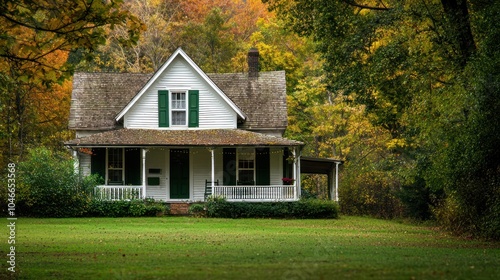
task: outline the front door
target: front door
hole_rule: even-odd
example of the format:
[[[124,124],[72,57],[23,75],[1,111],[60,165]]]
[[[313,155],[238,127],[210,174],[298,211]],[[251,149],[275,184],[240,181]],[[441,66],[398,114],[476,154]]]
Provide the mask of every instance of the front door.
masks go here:
[[[189,199],[189,149],[171,149],[170,152],[170,199]]]

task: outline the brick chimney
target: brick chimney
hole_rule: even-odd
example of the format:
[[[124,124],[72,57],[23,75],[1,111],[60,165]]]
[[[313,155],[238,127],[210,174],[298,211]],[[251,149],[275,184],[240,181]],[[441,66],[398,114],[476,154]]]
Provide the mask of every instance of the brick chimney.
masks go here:
[[[248,73],[249,77],[258,77],[259,75],[259,54],[258,49],[254,48],[251,48],[248,53]]]

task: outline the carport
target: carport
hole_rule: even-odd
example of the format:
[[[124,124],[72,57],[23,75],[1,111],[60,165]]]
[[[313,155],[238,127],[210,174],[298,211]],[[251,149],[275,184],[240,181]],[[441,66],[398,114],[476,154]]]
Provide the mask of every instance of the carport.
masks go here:
[[[300,159],[300,166],[301,174],[322,174],[327,175],[328,179],[328,190],[330,200],[338,201],[339,173],[339,165],[343,164],[342,160],[323,158],[306,157],[302,156]]]

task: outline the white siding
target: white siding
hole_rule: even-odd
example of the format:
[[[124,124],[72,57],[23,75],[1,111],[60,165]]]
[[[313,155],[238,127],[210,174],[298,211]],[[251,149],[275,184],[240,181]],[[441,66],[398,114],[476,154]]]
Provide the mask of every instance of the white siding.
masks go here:
[[[270,184],[273,185],[281,185],[283,184],[282,180],[283,176],[283,149],[281,148],[271,148],[270,151]]]
[[[158,200],[167,200],[167,180],[168,176],[167,159],[168,154],[166,150],[160,149],[149,149],[146,155],[146,177],[160,177],[160,186],[151,186],[149,184],[146,188],[146,197],[151,198]],[[161,169],[161,174],[149,174],[149,169],[153,169]]]
[[[230,128],[237,128],[237,114],[183,58],[178,56],[151,86],[144,94],[124,116],[124,128],[137,128],[158,129],[158,90],[175,90],[186,89],[199,90],[199,129]],[[172,129],[171,127],[165,129]]]
[[[204,201],[205,185],[205,180],[211,181],[211,152],[206,148],[192,148],[191,151],[191,156],[192,168],[191,173],[193,185],[193,190],[192,199],[195,201]],[[223,162],[222,148],[217,148],[214,152],[215,170],[214,179],[219,181],[219,184],[222,185],[223,181]]]
[[[209,150],[205,148],[192,148],[191,151],[192,171],[191,173],[193,185],[193,190],[192,199],[195,201],[204,201],[205,179],[210,181],[211,177],[211,154]]]
[[[87,176],[91,175],[91,156],[88,154],[79,153],[79,166],[80,170],[79,170],[82,175],[83,176]]]

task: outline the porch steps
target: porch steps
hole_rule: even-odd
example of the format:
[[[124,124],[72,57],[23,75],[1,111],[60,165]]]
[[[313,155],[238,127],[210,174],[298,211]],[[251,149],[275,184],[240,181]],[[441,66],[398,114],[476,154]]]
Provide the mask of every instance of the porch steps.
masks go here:
[[[190,204],[188,203],[171,203],[170,206],[170,214],[173,215],[188,215],[189,213],[189,208]]]

